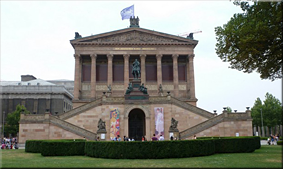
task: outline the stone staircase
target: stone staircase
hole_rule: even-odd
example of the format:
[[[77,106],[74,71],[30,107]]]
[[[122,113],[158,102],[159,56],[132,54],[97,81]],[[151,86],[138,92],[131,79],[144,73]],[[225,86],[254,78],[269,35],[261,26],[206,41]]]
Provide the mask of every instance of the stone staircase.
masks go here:
[[[176,105],[177,106],[181,107],[194,113],[207,118],[209,119],[215,116],[212,113],[197,107],[190,104],[177,99],[171,96],[170,100],[172,104]]]
[[[179,133],[180,135],[180,139],[184,139],[202,131],[211,127],[223,121],[224,119],[224,114],[220,114],[220,115],[214,117],[209,119],[210,120],[208,120],[197,125],[183,131]]]
[[[97,136],[97,134],[89,131],[87,130],[72,124],[60,119],[61,118],[59,118],[55,116],[50,116],[50,123],[68,131],[69,131],[78,135],[84,137],[89,140],[95,140]]]
[[[99,99],[97,99],[91,102],[78,107],[67,112],[63,114],[58,116],[60,119],[65,120],[76,115],[81,113],[82,112],[92,108],[98,106],[102,104],[102,101],[100,97]]]

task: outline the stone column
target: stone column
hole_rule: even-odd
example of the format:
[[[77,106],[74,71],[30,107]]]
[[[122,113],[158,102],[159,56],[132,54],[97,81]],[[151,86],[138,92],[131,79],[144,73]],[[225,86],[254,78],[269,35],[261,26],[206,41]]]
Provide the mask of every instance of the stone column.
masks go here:
[[[108,72],[107,85],[111,85],[112,87],[113,78],[113,74],[112,70],[113,62],[112,64],[113,59],[113,55],[112,54],[108,54],[107,56],[108,60]]]
[[[75,60],[75,74],[74,81],[75,79],[74,84],[74,100],[79,100],[80,94],[81,77],[81,71],[80,66],[81,68],[80,61],[80,55],[78,54],[74,54]]]
[[[97,55],[95,54],[91,54],[91,98],[95,99],[96,91],[96,61]]]
[[[193,60],[195,55],[193,54],[192,54],[188,56],[189,61],[188,64],[188,78],[187,80],[189,84],[189,98],[192,99],[196,99],[195,94],[195,88],[194,73],[194,67]]]
[[[161,61],[162,55],[161,54],[157,54],[156,56],[157,60],[157,85],[158,87],[161,83],[162,85],[162,66]]]
[[[34,99],[33,112],[36,112],[36,114],[40,113],[38,111],[38,99]]]
[[[146,85],[146,78],[145,63],[146,55],[145,54],[141,54],[140,56],[141,62],[141,83],[145,83],[143,84]]]
[[[173,76],[174,92],[174,96],[177,97],[179,96],[179,88],[178,73],[178,59],[179,55],[178,54],[174,54],[172,55],[173,59]]]
[[[126,91],[128,86],[129,80],[129,59],[130,55],[129,54],[125,54],[123,55],[124,59],[124,94]]]

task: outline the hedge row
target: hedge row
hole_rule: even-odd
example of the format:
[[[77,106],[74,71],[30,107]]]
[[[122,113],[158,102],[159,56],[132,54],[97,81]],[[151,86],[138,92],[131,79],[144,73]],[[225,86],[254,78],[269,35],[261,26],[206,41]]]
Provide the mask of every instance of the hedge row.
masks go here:
[[[25,152],[37,153],[41,153],[41,145],[42,141],[46,141],[44,140],[26,140],[25,145]]]
[[[41,144],[41,155],[46,156],[65,156],[80,155],[84,155],[85,141],[81,140],[82,141],[74,141],[58,140],[54,141],[43,141]]]
[[[159,141],[151,142],[153,141],[141,142],[102,142],[90,141],[86,142],[85,151],[86,155],[89,156],[99,158],[124,159],[149,159],[172,158],[177,158],[197,156],[202,156],[211,155],[215,153],[215,148],[213,140],[185,140],[181,141]]]
[[[45,156],[59,156],[82,155],[86,155],[92,157],[100,158],[123,159],[151,159],[172,158],[176,158],[200,156],[205,156],[217,153],[247,153],[255,151],[255,149],[259,147],[258,143],[260,144],[260,137],[217,137],[209,138],[200,138],[196,140],[188,140],[166,141],[154,141],[156,142],[148,141],[144,142],[136,141],[131,142],[99,141],[95,141],[75,140],[77,141],[69,140],[28,140],[26,143],[26,152],[38,152]]]
[[[83,139],[63,139],[61,140],[26,140],[25,147],[25,152],[38,153],[42,153],[40,152],[45,151],[45,149],[43,145],[42,144],[42,143],[47,141],[49,142],[53,142],[53,141],[58,143],[59,142],[80,142],[84,141],[85,143],[85,140]],[[84,147],[83,148],[84,150]]]
[[[219,144],[221,144],[221,142],[224,142],[224,143],[222,143],[222,144],[227,144],[225,142],[229,141],[229,140],[226,140],[226,139],[253,139],[253,146],[255,146],[255,149],[259,149],[261,147],[261,142],[260,139],[262,139],[259,136],[240,136],[240,137],[198,137],[197,139],[214,139],[215,140],[225,139],[225,140],[221,140]],[[239,143],[232,143],[232,145],[238,146],[240,149],[241,147],[239,147],[239,145],[235,145]],[[226,151],[233,151],[228,149]],[[216,149],[220,149],[221,147],[218,148],[216,147]],[[245,142],[245,140],[242,141],[240,142]],[[222,150],[222,151],[225,151],[225,150]],[[233,142],[233,141],[232,142]],[[245,145],[244,145],[245,146]],[[231,149],[231,148],[230,148]]]
[[[277,145],[282,145],[282,141],[277,141]]]

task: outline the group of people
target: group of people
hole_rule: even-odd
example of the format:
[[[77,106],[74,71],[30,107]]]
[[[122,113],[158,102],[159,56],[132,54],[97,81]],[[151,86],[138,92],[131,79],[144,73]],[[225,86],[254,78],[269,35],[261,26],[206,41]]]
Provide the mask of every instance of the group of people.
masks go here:
[[[16,136],[15,138],[7,138],[3,137],[5,138],[1,139],[1,149],[17,149],[19,148],[18,145]]]
[[[270,137],[268,137],[267,141],[268,145],[277,145],[277,141],[279,140],[279,134],[275,135],[272,135],[271,133]]]

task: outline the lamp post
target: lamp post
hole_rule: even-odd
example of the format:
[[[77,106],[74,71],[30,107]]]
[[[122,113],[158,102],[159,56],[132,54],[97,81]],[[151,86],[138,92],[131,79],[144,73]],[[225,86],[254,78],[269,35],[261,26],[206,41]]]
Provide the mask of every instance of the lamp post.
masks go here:
[[[264,137],[264,132],[263,121],[262,112],[262,108],[260,109],[261,111],[261,116],[262,128],[262,137]]]

